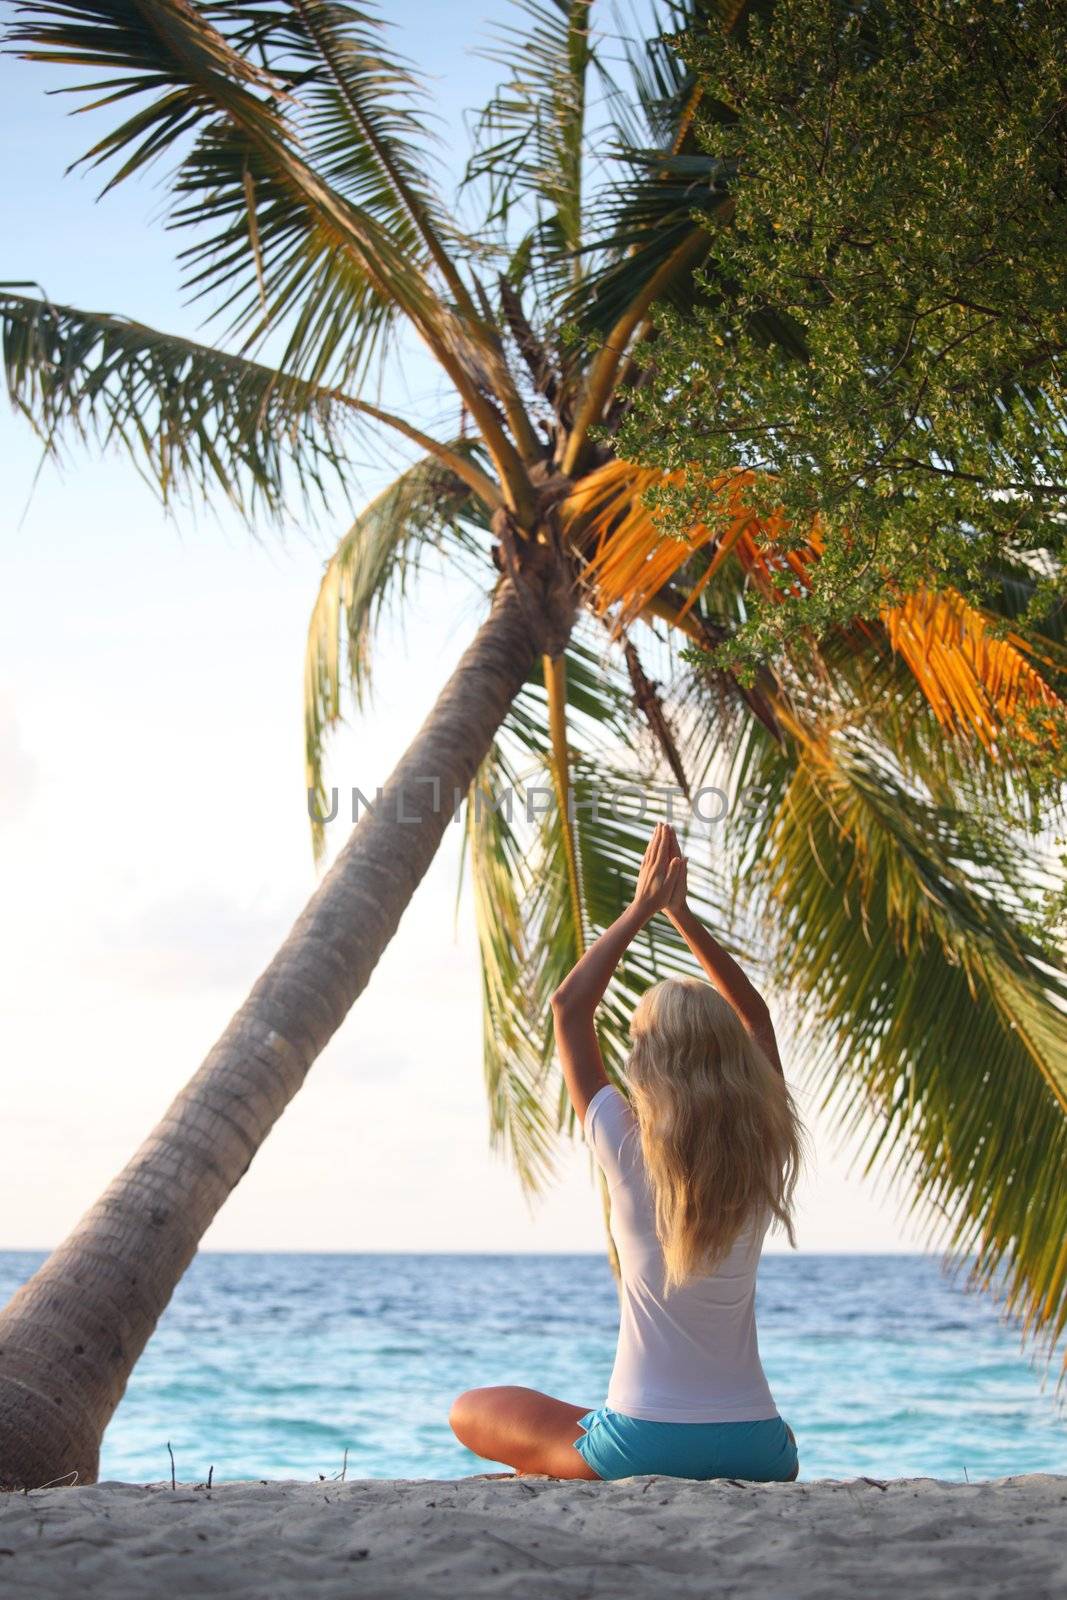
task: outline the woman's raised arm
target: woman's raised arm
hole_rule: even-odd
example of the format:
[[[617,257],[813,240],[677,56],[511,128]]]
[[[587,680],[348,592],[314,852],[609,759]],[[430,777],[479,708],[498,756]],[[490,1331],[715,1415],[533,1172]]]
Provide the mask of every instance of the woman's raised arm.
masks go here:
[[[596,1036],[594,1015],[619,961],[641,927],[666,906],[685,868],[671,831],[663,825],[657,826],[646,850],[632,902],[623,914],[591,945],[553,995],[551,1000],[556,1042],[568,1090],[578,1118],[584,1123],[586,1110],[594,1095],[608,1082]]]
[[[687,904],[684,861],[681,876],[675,879],[673,893],[665,907],[668,918],[682,935],[710,982],[733,1008],[751,1036],[781,1073],[782,1067],[774,1027],[765,1001],[733,957],[720,945]],[[668,829],[672,850],[679,852],[673,829]]]

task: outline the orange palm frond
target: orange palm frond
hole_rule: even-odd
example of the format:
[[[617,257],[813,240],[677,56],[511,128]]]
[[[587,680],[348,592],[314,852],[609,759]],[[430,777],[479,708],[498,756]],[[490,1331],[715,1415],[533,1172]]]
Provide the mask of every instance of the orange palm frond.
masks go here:
[[[614,459],[576,483],[564,508],[565,524],[585,558],[585,574],[598,615],[615,610],[617,632],[624,630],[698,550],[713,548],[712,560],[687,592],[683,618],[731,553],[742,564],[754,588],[767,600],[802,594],[811,584],[811,569],[822,553],[823,539],[817,524],[799,548],[779,542],[786,523],[782,514],[759,515],[744,502],[754,474],[741,470],[712,481],[711,490],[720,497],[721,515],[680,535],[666,528],[661,511],[645,502],[649,491],[683,483],[683,472],[667,473]],[[1027,737],[1026,713],[1064,705],[1038,669],[1030,646],[1017,633],[996,633],[993,616],[970,604],[956,589],[939,590],[920,589],[879,613],[890,645],[909,668],[942,726],[972,733],[992,754],[999,729],[1014,723]]]
[[[661,514],[645,502],[649,490],[681,484],[685,474],[642,468],[622,460],[612,460],[576,483],[564,507],[564,524],[586,554],[585,576],[592,586],[594,607],[600,616],[618,606],[617,629],[621,633],[698,550],[714,545],[714,554],[707,570],[688,594],[683,616],[732,550],[752,570],[756,583],[770,582],[773,544],[781,519],[761,519],[743,501],[752,474],[738,472],[712,481],[713,491],[722,495],[722,516],[711,526],[700,522],[682,536],[665,530]]]
[[[989,615],[969,604],[961,594],[950,588],[936,592],[923,588],[911,593],[899,605],[886,608],[881,615],[891,646],[906,661],[942,726],[970,728],[990,753],[996,744],[997,730],[1017,720],[1020,710],[1045,707],[1051,711],[1062,702],[1032,662],[1032,652],[1026,641],[1014,633],[994,634]],[[1028,729],[1021,729],[1031,740],[1035,737]]]

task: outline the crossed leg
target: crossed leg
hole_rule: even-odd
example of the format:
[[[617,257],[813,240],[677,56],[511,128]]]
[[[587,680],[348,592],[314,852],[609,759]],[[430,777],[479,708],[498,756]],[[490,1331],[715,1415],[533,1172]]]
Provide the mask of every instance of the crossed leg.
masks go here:
[[[791,1443],[796,1449],[796,1438],[792,1429],[789,1424],[785,1424],[787,1434]],[[799,1458],[797,1464],[788,1481],[796,1481],[799,1474]]]
[[[571,1405],[534,1390],[517,1386],[497,1386],[467,1390],[453,1403],[448,1420],[458,1439],[478,1456],[508,1464],[521,1474],[544,1474],[556,1477],[597,1480],[597,1475],[573,1446],[583,1436],[577,1422],[590,1408]]]

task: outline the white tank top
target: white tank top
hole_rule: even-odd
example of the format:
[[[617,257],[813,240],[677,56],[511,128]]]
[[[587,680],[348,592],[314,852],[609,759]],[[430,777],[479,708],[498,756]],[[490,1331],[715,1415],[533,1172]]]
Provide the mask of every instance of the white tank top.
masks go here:
[[[606,1404],[624,1415],[652,1421],[697,1422],[768,1420],[778,1415],[759,1357],[754,1309],[756,1274],[770,1211],[746,1224],[730,1252],[711,1275],[690,1280],[664,1296],[664,1261],[655,1229],[654,1201],[644,1165],[636,1116],[623,1094],[609,1084],[595,1094],[587,1110],[583,1132],[610,1188],[612,1235],[618,1252],[622,1277],[620,1333]]]

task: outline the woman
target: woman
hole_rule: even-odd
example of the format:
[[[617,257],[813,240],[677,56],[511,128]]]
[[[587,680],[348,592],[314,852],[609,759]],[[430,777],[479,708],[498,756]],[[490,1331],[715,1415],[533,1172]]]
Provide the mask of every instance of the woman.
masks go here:
[[[478,1455],[512,1465],[518,1473],[610,1480],[636,1474],[787,1482],[798,1475],[796,1440],[779,1415],[760,1364],[754,1316],[755,1277],[765,1232],[774,1218],[793,1236],[791,1209],[803,1134],[784,1080],[775,1035],[766,1005],[737,964],[706,931],[686,904],[686,865],[672,828],[659,825],[646,850],[632,904],[578,962],[552,999],[557,1046],[573,1106],[610,1189],[612,1230],[621,1266],[621,1322],[617,1353],[605,1406],[594,1412],[521,1387],[471,1389],[455,1402],[449,1419],[458,1438]],[[607,1080],[596,1038],[594,1015],[623,953],[642,926],[662,910],[682,934],[708,979],[670,979],[648,990],[634,1010],[627,1077],[633,1105]]]

